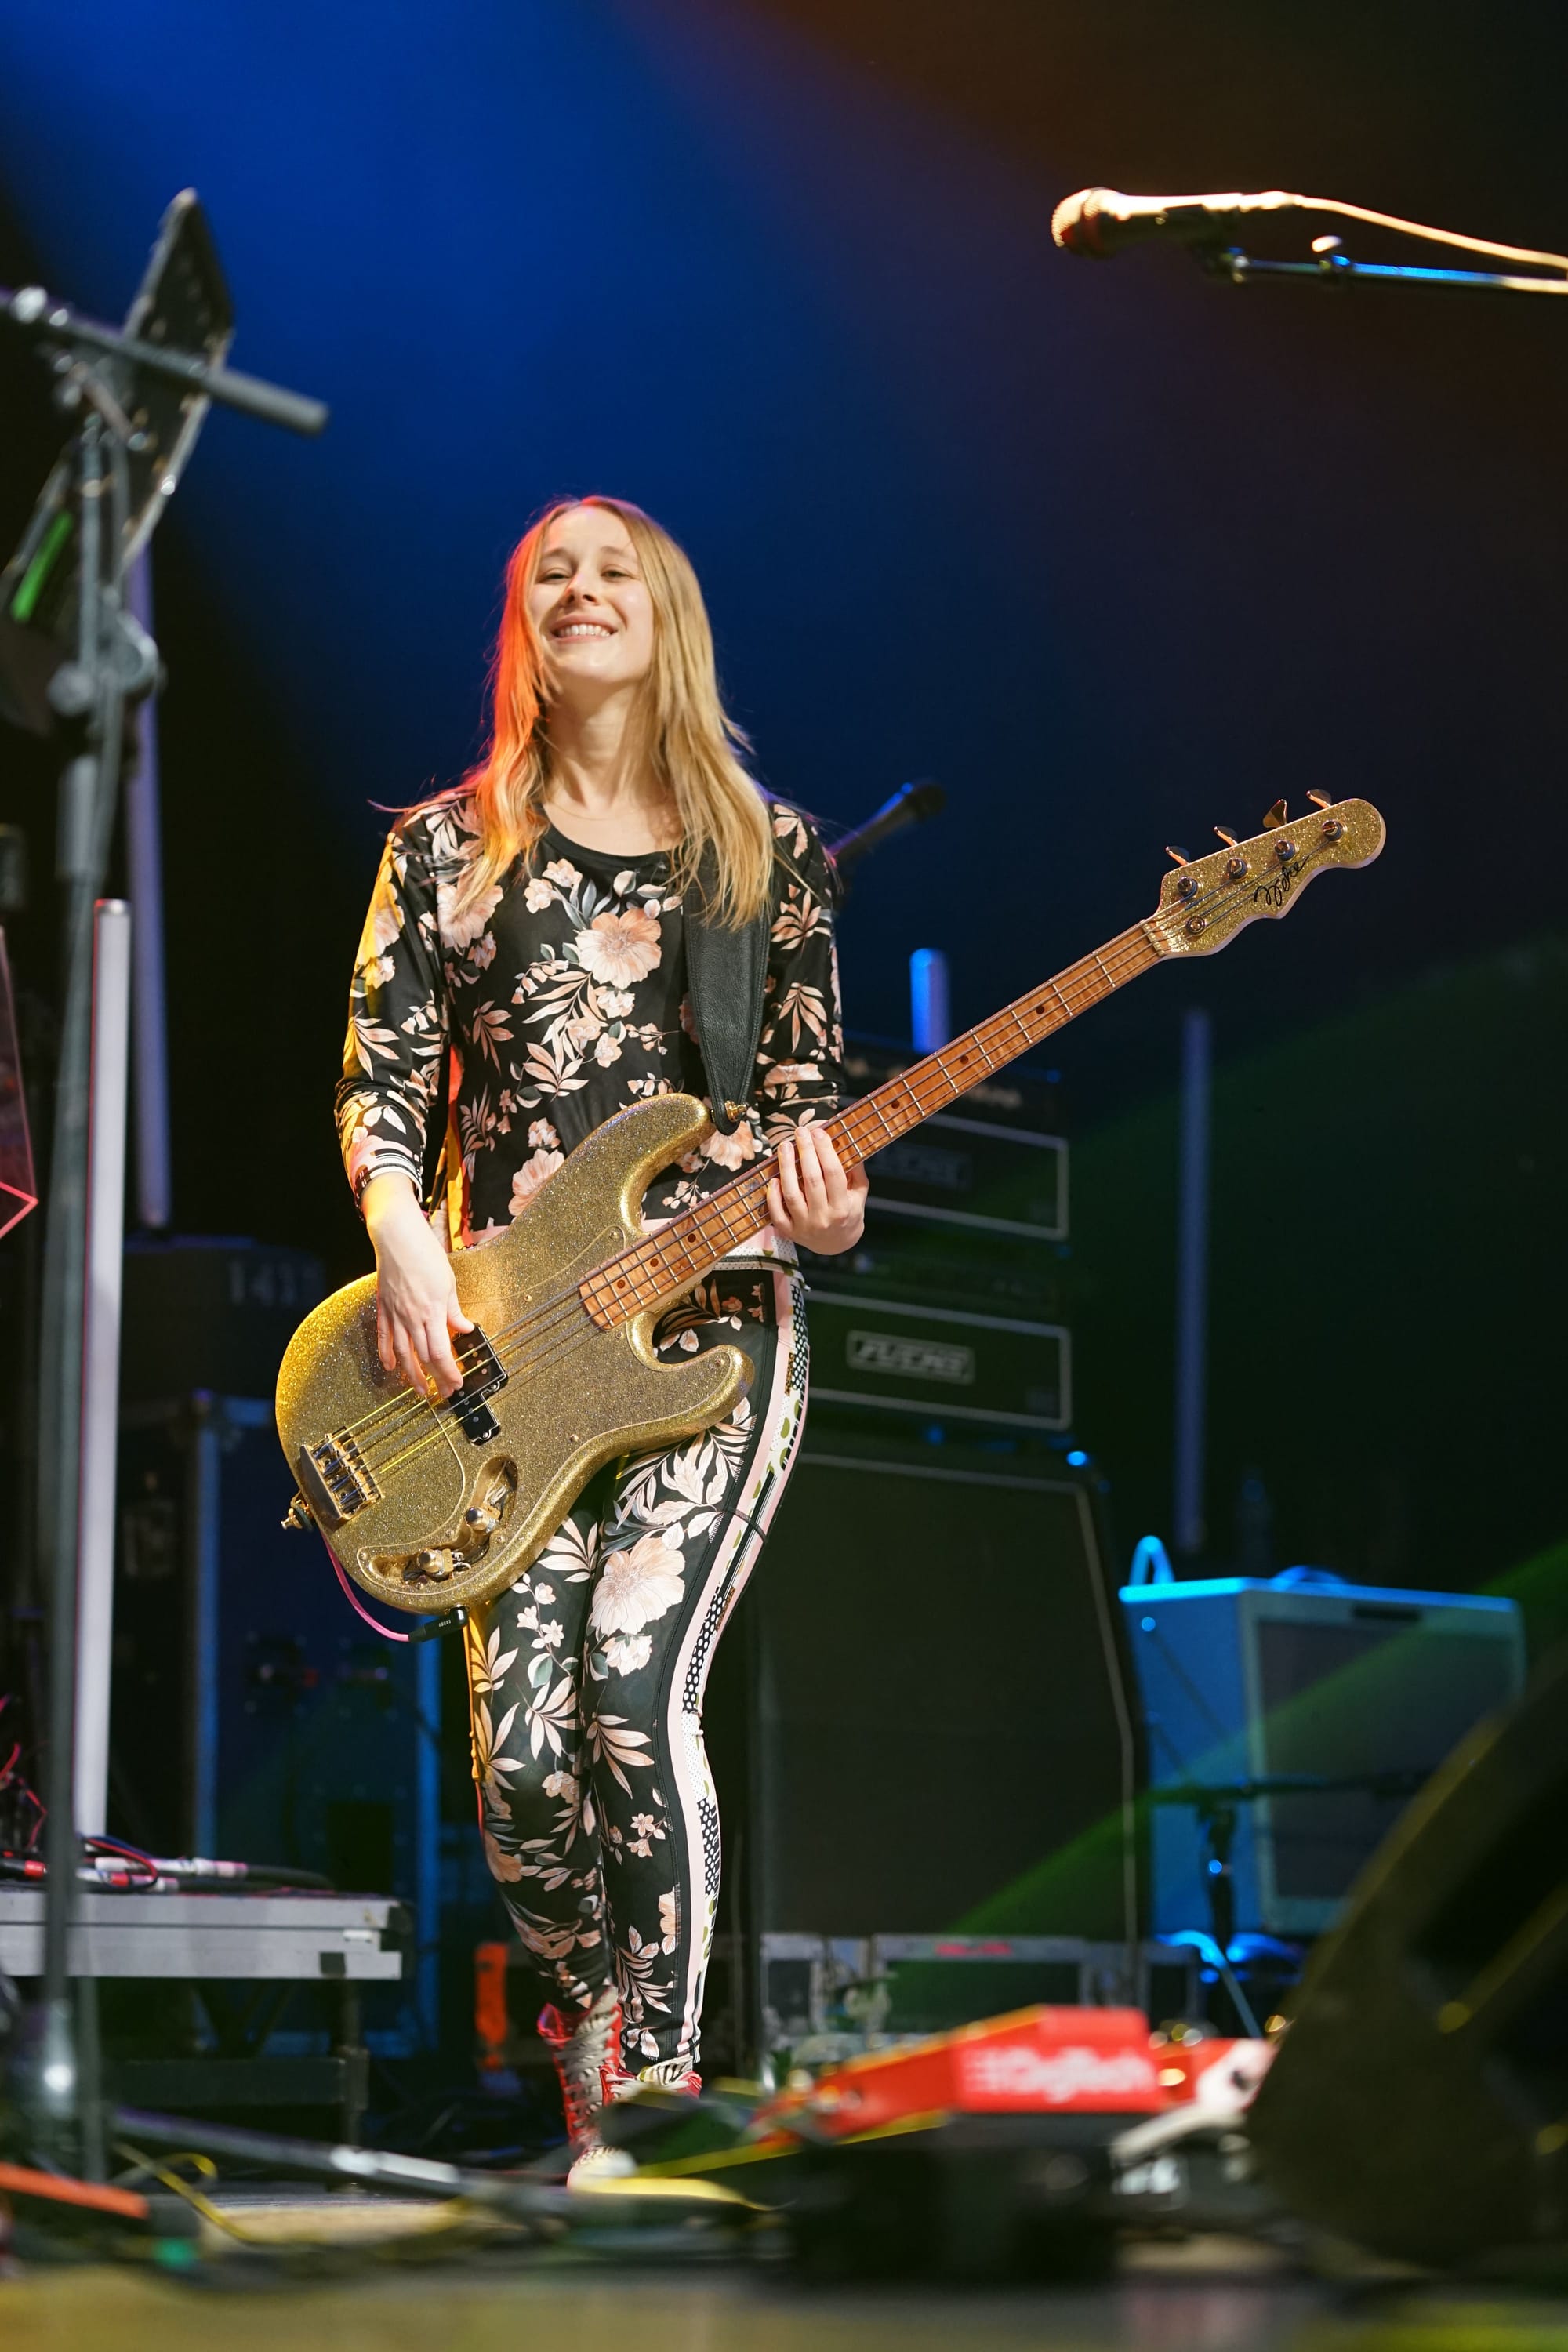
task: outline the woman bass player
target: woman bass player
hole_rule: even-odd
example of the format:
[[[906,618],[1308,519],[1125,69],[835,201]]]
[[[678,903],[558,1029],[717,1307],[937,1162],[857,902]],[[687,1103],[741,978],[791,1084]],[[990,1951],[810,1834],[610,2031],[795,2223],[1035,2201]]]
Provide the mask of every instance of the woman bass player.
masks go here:
[[[509,1223],[599,1123],[641,1097],[677,1089],[709,1098],[716,1132],[647,1193],[648,1222],[679,1213],[774,1141],[781,1145],[766,1226],[662,1319],[656,1343],[666,1355],[737,1343],[752,1360],[750,1391],[723,1423],[666,1453],[620,1460],[597,1476],[525,1575],[472,1618],[467,1633],[475,1777],[488,1863],[550,2000],[539,2021],[561,2075],[575,2169],[610,2161],[595,2126],[602,2099],[634,2079],[696,2089],[700,2006],[719,1887],[719,1826],[700,1724],[712,1650],[782,1493],[802,1431],[807,1359],[794,1244],[829,1255],[852,1247],[862,1233],[865,1175],[842,1168],[818,1122],[838,1107],[840,1041],[829,866],[811,824],[750,780],[719,700],[710,630],[694,572],[679,546],[634,505],[597,497],[552,507],[521,540],[509,564],[489,754],[460,788],[412,810],[390,834],[358,955],[338,1113],[345,1160],[377,1257],[380,1356],[416,1385],[454,1391],[464,1330],[448,1255],[421,1205],[425,1135],[450,1046],[456,1150],[447,1203],[461,1244]],[[703,1004],[687,942],[765,925],[766,984],[748,1099],[724,1103],[707,1079],[725,1005]]]

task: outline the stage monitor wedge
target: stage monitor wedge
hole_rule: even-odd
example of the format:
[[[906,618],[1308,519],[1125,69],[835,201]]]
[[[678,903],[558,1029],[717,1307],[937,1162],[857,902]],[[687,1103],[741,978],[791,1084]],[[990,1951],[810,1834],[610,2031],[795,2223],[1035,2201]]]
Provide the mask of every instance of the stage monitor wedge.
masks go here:
[[[1568,2242],[1568,1648],[1550,1658],[1521,1701],[1464,1740],[1381,1848],[1356,1886],[1342,1925],[1315,1952],[1281,2050],[1252,2111],[1251,2134],[1266,2175],[1295,2212],[1378,2253],[1446,2268]]]

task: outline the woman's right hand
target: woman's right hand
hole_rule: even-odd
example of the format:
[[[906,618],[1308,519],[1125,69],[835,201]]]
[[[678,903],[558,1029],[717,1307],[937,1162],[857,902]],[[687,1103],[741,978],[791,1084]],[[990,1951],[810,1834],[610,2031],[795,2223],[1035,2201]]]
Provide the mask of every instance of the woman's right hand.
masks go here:
[[[385,1370],[401,1371],[415,1388],[425,1393],[430,1378],[444,1397],[461,1386],[463,1376],[452,1348],[452,1336],[475,1328],[458,1304],[452,1264],[427,1221],[413,1186],[405,1176],[391,1172],[372,1178],[363,1190],[362,1207],[377,1261],[377,1352]]]

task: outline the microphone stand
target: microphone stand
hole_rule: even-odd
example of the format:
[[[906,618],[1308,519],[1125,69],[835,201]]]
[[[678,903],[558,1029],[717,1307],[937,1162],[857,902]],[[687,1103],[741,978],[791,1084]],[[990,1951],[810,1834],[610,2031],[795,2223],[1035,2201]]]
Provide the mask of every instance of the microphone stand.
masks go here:
[[[74,748],[61,773],[56,873],[64,887],[64,996],[50,1154],[43,1288],[38,1458],[40,1580],[49,1596],[47,1865],[43,1991],[20,2085],[38,2151],[47,2161],[103,2168],[93,2004],[86,2005],[79,2041],[71,1999],[71,1935],[79,1862],[75,1782],[78,1575],[80,1539],[95,908],[104,886],[112,845],[127,706],[158,687],[158,650],[128,611],[125,589],[132,458],[148,446],[137,420],[138,391],[149,375],[301,434],[320,433],[328,419],[323,404],[226,370],[207,356],[100,326],[36,287],[0,290],[0,318],[37,345],[58,382],[57,399],[79,422],[63,463],[70,494],[38,546],[25,541],[26,561],[10,597],[10,618],[26,626],[50,563],[74,530],[73,645],[47,689],[55,717],[70,728]],[[174,484],[172,465],[160,505]]]
[[[1326,236],[1312,240],[1313,261],[1297,262],[1255,258],[1237,247],[1197,246],[1192,250],[1205,272],[1238,287],[1266,278],[1323,285],[1362,281],[1397,284],[1433,289],[1465,289],[1510,294],[1568,296],[1568,278],[1528,277],[1478,270],[1362,263],[1344,252],[1339,237]]]
[[[847,895],[849,870],[857,862],[898,831],[927,822],[945,806],[946,794],[941,784],[930,778],[904,783],[869,817],[828,847],[828,859],[838,878],[841,895]]]
[[[62,351],[71,355],[66,372],[73,381],[83,382],[96,361],[118,360],[214,402],[310,437],[321,434],[330,418],[323,403],[213,362],[205,354],[169,348],[91,320],[35,285],[18,289],[0,288],[0,317],[51,355]],[[121,413],[117,423],[128,441],[133,429]],[[108,388],[100,375],[94,382]]]

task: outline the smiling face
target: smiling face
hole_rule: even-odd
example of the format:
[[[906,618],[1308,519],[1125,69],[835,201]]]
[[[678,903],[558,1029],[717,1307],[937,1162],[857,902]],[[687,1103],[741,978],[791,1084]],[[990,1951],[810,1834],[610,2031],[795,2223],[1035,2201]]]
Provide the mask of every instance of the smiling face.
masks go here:
[[[564,509],[548,524],[528,596],[529,614],[544,656],[551,698],[589,704],[647,680],[654,658],[654,607],[626,524],[612,509],[582,504]]]

